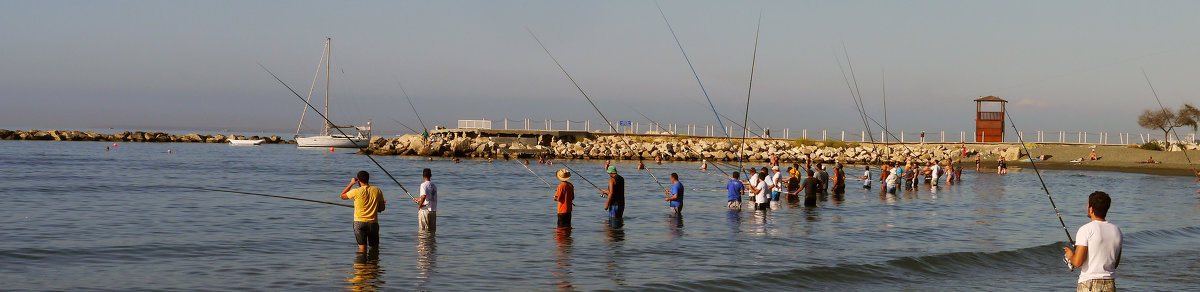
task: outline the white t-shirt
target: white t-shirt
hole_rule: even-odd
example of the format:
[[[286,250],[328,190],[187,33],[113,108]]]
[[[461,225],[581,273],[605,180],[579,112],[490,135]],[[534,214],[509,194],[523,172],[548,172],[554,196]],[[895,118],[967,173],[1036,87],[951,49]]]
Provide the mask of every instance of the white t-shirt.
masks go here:
[[[750,175],[750,177],[748,181],[749,185],[756,187],[757,187],[759,182],[761,182],[757,173],[755,173]],[[748,196],[753,196],[756,194],[751,193],[747,193]]]
[[[766,181],[767,185],[772,186],[773,186],[770,191],[780,191],[779,186],[780,188],[779,180],[781,176],[780,172],[776,172],[767,176]]]
[[[936,165],[934,165],[930,167],[931,171],[931,176],[933,180],[935,180],[942,175],[940,166],[935,164]]]
[[[426,206],[420,210],[432,211],[436,211],[437,207],[437,188],[435,184],[430,181],[424,181],[420,186],[420,195],[425,196]]]
[[[898,179],[897,172],[893,171],[888,173],[890,174],[886,177],[886,183],[888,187],[893,187],[897,185],[898,183]]]
[[[1080,227],[1077,232],[1076,245],[1088,247],[1085,261],[1080,268],[1081,272],[1078,282],[1096,279],[1114,279],[1115,264],[1121,253],[1123,234],[1117,226],[1107,221],[1092,221]]]
[[[863,185],[866,186],[870,186],[871,182],[871,173],[869,170],[865,170],[863,176],[865,177]]]
[[[759,181],[755,188],[760,191],[756,194],[755,201],[757,203],[767,203],[770,201],[770,197],[768,194],[769,190],[767,188],[768,184],[764,181]]]

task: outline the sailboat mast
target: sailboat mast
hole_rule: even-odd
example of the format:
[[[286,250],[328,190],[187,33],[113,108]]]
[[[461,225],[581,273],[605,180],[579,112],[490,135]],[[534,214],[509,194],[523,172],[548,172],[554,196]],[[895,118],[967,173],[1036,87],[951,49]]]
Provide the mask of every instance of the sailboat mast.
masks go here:
[[[330,65],[332,56],[331,55],[331,38],[327,37],[326,48],[326,67],[325,106],[324,110],[325,112],[325,117],[330,117],[329,110],[329,106],[330,90],[329,86],[330,82]],[[326,125],[323,131],[323,135],[329,135],[329,130],[332,126],[331,121],[327,121]]]

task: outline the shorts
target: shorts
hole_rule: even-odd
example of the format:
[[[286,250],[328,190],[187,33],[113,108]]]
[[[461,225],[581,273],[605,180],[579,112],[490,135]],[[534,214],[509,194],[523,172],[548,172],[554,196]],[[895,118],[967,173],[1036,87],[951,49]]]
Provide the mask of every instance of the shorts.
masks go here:
[[[674,206],[669,208],[671,209],[673,215],[680,216],[682,211],[682,206]]]
[[[770,205],[769,201],[768,203],[756,203],[755,208],[757,210],[768,210]]]
[[[895,186],[888,186],[886,189],[887,193],[892,194],[896,194],[896,191],[897,187]]]
[[[779,201],[781,193],[782,192],[777,191],[773,191],[771,192],[772,198],[771,196],[771,201]]]
[[[558,213],[557,216],[557,227],[570,227],[571,225],[571,213]]]
[[[727,203],[727,207],[730,209],[735,209],[733,210],[740,209],[741,209],[741,202],[736,200],[732,200]]]
[[[378,247],[379,245],[379,226],[378,222],[361,222],[355,221],[353,224],[353,228],[356,240],[359,245]]]
[[[436,211],[420,210],[418,212],[418,216],[419,230],[426,231],[436,231]]]
[[[610,206],[608,211],[609,217],[618,218],[624,217],[623,216],[623,212],[625,208],[622,206],[621,206],[614,205]]]
[[[931,181],[931,185],[934,186],[938,186],[938,182],[940,177],[934,176]]]
[[[1093,292],[1112,291],[1116,291],[1115,283],[1115,279],[1094,279],[1077,283],[1077,292]]]

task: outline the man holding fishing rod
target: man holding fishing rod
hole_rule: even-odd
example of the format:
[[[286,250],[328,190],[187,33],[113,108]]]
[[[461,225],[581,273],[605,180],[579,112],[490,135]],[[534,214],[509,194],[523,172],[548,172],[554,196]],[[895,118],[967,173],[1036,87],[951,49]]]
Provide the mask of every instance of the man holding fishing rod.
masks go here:
[[[1064,257],[1068,259],[1071,266],[1080,268],[1081,272],[1078,280],[1077,291],[1116,291],[1114,279],[1115,270],[1119,265],[1121,259],[1123,235],[1117,226],[1105,220],[1106,215],[1111,204],[1111,199],[1107,193],[1096,191],[1089,195],[1087,206],[1087,213],[1091,221],[1078,229],[1075,240],[1075,250],[1064,246]]]
[[[379,246],[379,234],[378,213],[384,211],[386,202],[380,189],[369,184],[369,173],[365,171],[359,171],[341,193],[339,197],[343,200],[354,199],[353,229],[358,246],[358,252],[366,252],[369,246],[371,250],[377,250]],[[356,184],[360,188],[351,189]]]

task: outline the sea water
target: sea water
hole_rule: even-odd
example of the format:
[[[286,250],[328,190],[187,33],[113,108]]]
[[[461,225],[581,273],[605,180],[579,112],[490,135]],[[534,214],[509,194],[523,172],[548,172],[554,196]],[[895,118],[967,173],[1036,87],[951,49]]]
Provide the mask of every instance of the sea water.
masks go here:
[[[374,157],[416,197],[422,168],[431,168],[440,193],[436,234],[418,233],[415,206],[401,188],[366,158],[349,150],[299,149],[293,145],[232,146],[221,144],[80,142],[0,141],[0,290],[313,290],[718,290],[759,291],[802,288],[825,290],[1064,290],[1073,288],[1079,271],[1069,272],[1061,260],[1067,236],[1032,170],[999,175],[989,170],[965,170],[962,183],[880,196],[879,189],[863,190],[859,181],[848,181],[845,198],[821,202],[815,209],[785,202],[767,212],[728,211],[719,167],[729,172],[729,165],[711,165],[705,174],[696,163],[646,164],[668,188],[670,172],[679,173],[686,188],[683,217],[670,216],[660,185],[631,161],[615,162],[626,181],[627,210],[623,221],[608,221],[599,192],[581,178],[606,186],[603,161],[560,161],[554,165],[529,164],[530,168],[554,185],[554,172],[565,165],[576,169],[573,229],[556,229],[553,190],[515,161],[425,159],[413,157]],[[1108,219],[1122,228],[1126,243],[1116,285],[1131,290],[1187,290],[1200,286],[1200,203],[1192,178],[1106,172],[1044,171],[1043,176],[1072,236],[1086,221],[1086,198],[1091,191],[1104,190],[1114,197]],[[337,195],[359,169],[370,172],[390,203],[380,218],[382,245],[378,254],[358,255],[351,228],[352,209],[339,206],[183,188],[202,187],[340,202]],[[861,175],[862,167],[847,167],[848,177]]]

